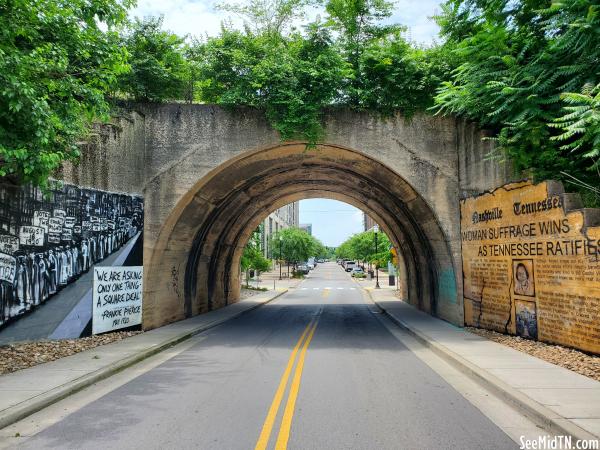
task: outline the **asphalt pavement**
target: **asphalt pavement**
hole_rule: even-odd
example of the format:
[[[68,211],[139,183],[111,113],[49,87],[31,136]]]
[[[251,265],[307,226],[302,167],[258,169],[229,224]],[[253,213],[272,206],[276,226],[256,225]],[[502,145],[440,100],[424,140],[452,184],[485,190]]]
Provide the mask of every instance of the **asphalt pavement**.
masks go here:
[[[335,262],[320,265],[295,289],[264,306],[196,336],[185,350],[82,407],[31,437],[19,441],[18,448],[103,449],[263,449],[515,449],[518,445],[401,342],[384,324],[377,308],[365,301],[361,290]]]

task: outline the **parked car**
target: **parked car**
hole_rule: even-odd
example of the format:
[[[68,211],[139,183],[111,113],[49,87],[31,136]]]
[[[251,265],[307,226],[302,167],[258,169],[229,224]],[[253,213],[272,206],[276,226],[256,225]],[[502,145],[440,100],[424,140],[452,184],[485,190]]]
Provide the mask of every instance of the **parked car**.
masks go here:
[[[309,269],[307,264],[299,264],[296,269],[296,273],[307,274],[309,273]]]
[[[354,261],[347,261],[344,267],[346,272],[351,272],[356,266],[356,262]]]
[[[316,267],[315,266],[314,264],[309,262],[309,263],[306,264],[306,265],[308,268],[308,270],[312,270]]]
[[[354,267],[351,272],[351,276],[353,277],[362,278],[366,276],[365,272],[364,272],[363,268],[359,267]]]

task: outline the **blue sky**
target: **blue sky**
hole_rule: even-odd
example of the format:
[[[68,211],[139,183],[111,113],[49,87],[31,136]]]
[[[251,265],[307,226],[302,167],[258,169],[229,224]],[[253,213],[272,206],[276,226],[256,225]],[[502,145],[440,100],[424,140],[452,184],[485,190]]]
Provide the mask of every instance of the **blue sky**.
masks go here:
[[[363,231],[363,213],[358,209],[345,203],[334,200],[324,199],[309,199],[300,201],[300,223],[312,223],[312,234],[323,242],[324,245],[336,247],[351,235]]]

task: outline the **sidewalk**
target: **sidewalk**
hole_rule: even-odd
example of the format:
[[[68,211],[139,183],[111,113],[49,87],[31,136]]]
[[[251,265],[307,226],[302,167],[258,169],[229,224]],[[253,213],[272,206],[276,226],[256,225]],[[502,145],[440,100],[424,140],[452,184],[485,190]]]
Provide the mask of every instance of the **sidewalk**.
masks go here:
[[[267,289],[271,291],[273,290],[292,289],[296,288],[303,279],[295,278],[287,278],[287,269],[284,265],[282,272],[282,280],[279,279],[279,269],[277,265],[276,270],[261,273],[257,280],[256,278],[250,280],[249,285],[254,288],[258,287]],[[244,283],[241,287],[245,287],[245,278]]]
[[[600,382],[473,334],[451,324],[420,311],[396,297],[394,289],[383,285],[381,289],[375,290],[373,281],[359,283],[375,303],[395,322],[404,328],[448,362],[520,409],[548,430],[558,435],[570,435],[577,439],[600,439]]]
[[[78,353],[74,355],[19,371],[0,376],[0,428],[5,427],[56,402],[65,397],[178,343],[187,339],[196,334],[223,323],[267,303],[285,293],[287,289],[282,288],[275,291],[270,291],[258,294],[232,305],[159,328],[119,341]]]

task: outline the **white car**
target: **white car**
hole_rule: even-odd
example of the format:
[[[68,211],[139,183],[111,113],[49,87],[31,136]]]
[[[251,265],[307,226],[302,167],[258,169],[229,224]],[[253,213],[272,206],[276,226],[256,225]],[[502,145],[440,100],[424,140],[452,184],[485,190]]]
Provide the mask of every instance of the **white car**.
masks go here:
[[[358,267],[354,267],[351,272],[351,276],[362,275],[365,273],[363,269],[361,267],[357,266]]]

